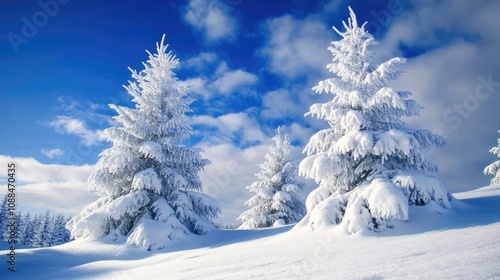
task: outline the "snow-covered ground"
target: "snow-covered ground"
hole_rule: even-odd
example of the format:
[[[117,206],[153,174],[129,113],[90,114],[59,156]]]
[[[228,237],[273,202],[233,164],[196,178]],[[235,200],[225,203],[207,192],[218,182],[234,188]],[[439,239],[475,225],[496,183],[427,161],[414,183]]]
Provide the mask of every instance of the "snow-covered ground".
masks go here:
[[[148,252],[143,249],[101,241],[81,240],[50,248],[16,250],[18,270],[14,273],[7,271],[6,251],[1,251],[0,279],[203,279],[500,279],[500,186],[492,186],[453,195],[458,199],[453,204],[454,209],[449,211],[431,207],[410,207],[410,221],[396,224],[396,228],[382,233],[362,232],[352,235],[341,232],[339,227],[319,232],[311,232],[304,228],[288,226],[262,230],[228,230],[216,231],[202,237],[194,236],[180,244],[162,251]]]

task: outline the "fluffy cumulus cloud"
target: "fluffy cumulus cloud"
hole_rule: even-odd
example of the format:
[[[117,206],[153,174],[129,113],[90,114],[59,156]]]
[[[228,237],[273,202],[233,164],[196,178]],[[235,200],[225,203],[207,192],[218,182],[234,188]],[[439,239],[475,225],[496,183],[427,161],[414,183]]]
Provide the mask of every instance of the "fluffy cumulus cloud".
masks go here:
[[[498,32],[494,32],[500,25],[500,3],[496,1],[484,1],[481,5],[468,1],[414,1],[414,10],[406,10],[392,19],[392,25],[382,39],[378,48],[385,58],[396,55],[401,55],[400,45],[416,49],[426,49],[427,51],[410,58],[404,68],[406,73],[393,85],[398,88],[413,91],[417,100],[425,107],[421,117],[411,121],[416,126],[427,128],[446,136],[450,145],[446,148],[433,152],[441,168],[440,175],[453,192],[477,187],[488,184],[490,178],[482,175],[482,168],[496,158],[487,152],[491,146],[495,146],[498,135],[497,131],[500,127],[500,120],[492,117],[491,112],[495,112],[500,100],[500,67],[497,62],[500,58],[497,47],[500,43]]]
[[[289,90],[283,89],[272,91],[266,94],[262,98],[262,102],[263,108],[261,112],[261,117],[265,119],[279,119],[287,117],[293,117],[304,113],[305,111],[301,108],[300,103],[293,99],[293,95],[291,94]]]
[[[54,109],[62,113],[59,115],[70,116],[73,118],[84,120],[94,123],[100,126],[106,126],[114,123],[114,121],[108,113],[112,110],[103,104],[94,103],[91,101],[87,100],[84,102],[70,98],[66,96],[62,95],[57,98],[58,105]],[[130,100],[127,96],[126,101]]]
[[[49,123],[49,125],[55,128],[57,132],[61,133],[74,135],[78,136],[85,145],[91,146],[103,141],[102,132],[101,130],[95,130],[89,129],[83,120],[82,120],[67,116],[57,116],[55,120]]]
[[[184,62],[181,62],[181,67],[191,69],[198,70],[198,71],[206,69],[208,65],[209,66],[218,61],[218,59],[217,54],[216,54],[212,52],[202,52],[196,56],[192,57],[188,59]]]
[[[219,77],[213,84],[213,85],[217,91],[223,94],[229,94],[234,92],[239,89],[237,88],[250,86],[254,84],[258,81],[258,77],[251,73],[238,69],[238,70],[226,72]]]
[[[203,33],[206,40],[212,42],[223,40],[230,41],[235,39],[238,29],[238,24],[237,22],[230,13],[231,7],[220,1],[190,0],[184,11],[184,20],[194,28]]]
[[[235,142],[243,145],[251,143],[257,143],[266,139],[266,137],[262,131],[260,125],[255,118],[250,117],[248,113],[244,112],[233,113],[222,115],[217,117],[207,116],[198,116],[194,117],[193,122],[194,125],[201,125],[216,129],[210,134],[205,134],[205,139],[204,140],[212,143],[231,142]]]
[[[62,150],[58,148],[54,148],[56,149],[49,149],[51,150],[46,149],[42,149],[41,152],[46,156],[51,159],[62,156],[65,152]]]
[[[42,212],[46,209],[53,211],[74,215],[80,212],[89,203],[97,199],[96,195],[85,190],[87,178],[93,170],[93,166],[89,165],[73,166],[49,164],[43,164],[32,158],[18,158],[0,155],[0,164],[6,167],[8,163],[15,163],[16,167],[16,190],[18,210],[22,210],[38,212]],[[1,189],[0,195],[5,195],[5,190]],[[0,175],[0,179],[4,179]]]
[[[331,56],[327,48],[333,37],[333,31],[322,22],[319,17],[314,16],[310,16],[304,19],[298,19],[290,15],[285,15],[280,17],[274,18],[269,20],[263,24],[262,29],[267,36],[264,47],[259,52],[269,62],[269,70],[289,78],[295,78],[302,75],[309,75],[312,73],[324,73],[326,64],[331,60]]]
[[[299,143],[300,145],[300,151],[297,152],[297,154],[302,154],[302,148],[308,143],[310,138],[313,134],[317,132],[317,130],[310,127],[306,127],[296,122],[292,122],[292,123],[288,125],[280,126],[280,130],[281,130],[283,134],[287,134],[292,143]]]
[[[233,70],[228,68],[226,62],[221,62],[214,73],[211,77],[205,77],[205,76],[190,78],[184,81],[180,81],[181,85],[186,86],[190,89],[191,92],[200,96],[205,100],[209,100],[216,97],[227,96],[235,93],[240,94],[246,94],[251,92],[252,87],[256,85],[259,80],[255,74],[239,69]]]
[[[325,102],[332,99],[332,95],[319,95],[315,93],[311,89],[306,86],[294,86],[287,88],[283,88],[271,91],[262,96],[262,107],[260,115],[264,120],[293,120],[308,123],[309,125],[313,125],[313,118],[309,117],[304,118],[304,114],[308,111],[311,105],[318,102]]]

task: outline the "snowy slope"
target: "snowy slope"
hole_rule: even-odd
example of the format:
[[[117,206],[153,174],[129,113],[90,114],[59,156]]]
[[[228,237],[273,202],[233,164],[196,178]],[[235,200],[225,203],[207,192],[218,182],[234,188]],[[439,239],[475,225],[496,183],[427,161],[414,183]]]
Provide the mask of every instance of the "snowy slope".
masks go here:
[[[17,273],[8,273],[5,261],[1,260],[0,279],[242,279],[500,279],[500,186],[490,186],[473,191],[454,194],[457,200],[453,202],[453,211],[446,211],[439,207],[411,207],[409,221],[396,224],[396,228],[382,233],[363,232],[348,236],[337,228],[320,232],[311,232],[303,228],[290,226],[261,230],[234,230],[216,231],[204,237],[191,237],[188,242],[166,251],[148,252],[140,249],[98,241],[77,241],[51,248],[31,249],[21,249],[17,251]],[[7,251],[0,251],[4,259]]]

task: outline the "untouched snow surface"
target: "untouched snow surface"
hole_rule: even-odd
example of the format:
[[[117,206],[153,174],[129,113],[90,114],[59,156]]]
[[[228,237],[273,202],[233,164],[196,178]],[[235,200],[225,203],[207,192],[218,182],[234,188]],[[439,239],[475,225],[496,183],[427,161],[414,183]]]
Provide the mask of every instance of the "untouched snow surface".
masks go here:
[[[454,194],[453,210],[444,210],[436,205],[421,207],[410,207],[409,221],[395,223],[395,228],[379,233],[363,231],[353,235],[348,235],[341,231],[340,227],[314,232],[302,227],[286,226],[260,230],[227,230],[215,231],[204,237],[192,236],[183,243],[161,251],[148,252],[141,248],[113,244],[107,241],[81,240],[50,248],[28,249],[17,249],[17,273],[7,271],[6,251],[1,251],[0,279],[244,279],[500,279],[500,186],[491,186],[468,192]],[[0,243],[1,249],[6,248],[6,243]]]

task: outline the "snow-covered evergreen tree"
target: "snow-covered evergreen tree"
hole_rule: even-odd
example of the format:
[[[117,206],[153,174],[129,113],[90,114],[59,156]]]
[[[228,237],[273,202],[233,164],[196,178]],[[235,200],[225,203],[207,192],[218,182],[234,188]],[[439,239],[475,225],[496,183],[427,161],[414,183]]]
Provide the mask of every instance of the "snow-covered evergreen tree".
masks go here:
[[[62,214],[58,214],[58,215],[53,217],[54,221],[53,224],[52,237],[52,241],[51,239],[52,246],[59,245],[65,243],[69,241],[68,238],[69,232],[65,227],[65,225],[67,221],[66,217]]]
[[[47,247],[52,246],[51,242],[52,240],[53,220],[49,210],[47,210],[44,216],[40,216],[40,222],[37,227],[34,236],[33,240],[30,245],[37,247]]]
[[[277,221],[287,224],[298,222],[305,215],[305,208],[298,194],[303,186],[296,180],[297,172],[297,168],[295,163],[292,159],[290,141],[286,134],[283,138],[280,133],[278,128],[277,134],[273,137],[274,145],[270,147],[265,156],[266,161],[258,166],[262,169],[256,176],[259,180],[246,187],[246,189],[256,194],[245,203],[250,209],[242,213],[238,219],[243,222],[239,229],[259,228],[272,226]]]
[[[203,234],[213,228],[212,221],[219,213],[219,207],[215,200],[201,192],[202,186],[198,174],[209,162],[201,157],[199,149],[183,146],[181,142],[192,134],[192,129],[186,113],[191,112],[189,105],[194,101],[187,96],[186,88],[180,86],[173,71],[180,61],[167,50],[163,37],[161,43],[157,45],[157,54],[149,53],[149,59],[144,65],[145,69],[139,72],[131,69],[133,81],[126,88],[136,106],[132,108],[110,105],[118,114],[114,119],[122,125],[106,129],[104,134],[108,141],[112,142],[112,147],[102,152],[95,170],[88,179],[88,188],[97,192],[101,196],[97,201],[89,205],[78,215],[68,222],[67,226],[74,238],[111,236],[116,237],[124,236],[128,238],[128,242],[141,246],[146,246],[149,250],[160,249],[190,233]]]
[[[22,211],[18,211],[16,215],[16,243],[20,244],[24,244],[24,238],[21,234],[25,227],[25,220],[24,222]]]
[[[403,73],[397,67],[406,61],[402,58],[393,58],[376,66],[370,46],[376,43],[373,37],[365,28],[366,23],[359,27],[355,15],[349,6],[350,16],[348,23],[342,22],[347,31],[342,32],[332,27],[343,39],[331,43],[329,49],[333,56],[332,62],[326,66],[334,76],[321,82],[312,89],[317,93],[333,94],[333,100],[322,104],[313,104],[306,115],[314,116],[329,123],[329,128],[321,130],[312,136],[304,151],[308,156],[300,163],[299,174],[315,180],[319,185],[306,199],[307,214],[303,222],[313,229],[341,223],[351,234],[364,228],[377,231],[393,226],[392,220],[408,220],[409,205],[424,205],[433,201],[445,208],[451,208],[450,196],[445,186],[434,176],[437,172],[437,167],[430,158],[429,149],[433,147],[443,147],[446,143],[445,139],[426,130],[411,129],[401,118],[406,117],[417,116],[422,108],[417,102],[409,98],[412,92],[395,90],[388,86],[388,82],[397,78]]]
[[[18,233],[18,243],[28,245],[27,236],[28,238],[28,232],[29,226],[32,221],[31,220],[31,214],[28,212],[23,215],[22,215],[20,221],[19,219],[18,229],[17,227]]]
[[[487,166],[484,170],[484,174],[489,174],[494,175],[494,177],[491,181],[492,185],[496,184],[500,184],[500,160],[498,160]],[[489,152],[496,155],[496,156],[500,157],[500,137],[498,140],[498,146],[491,148]]]
[[[65,223],[63,224],[65,224],[64,228],[66,229],[65,233],[66,233],[63,240],[64,242],[62,243],[66,243],[72,240],[73,240],[71,236],[71,232],[67,229],[66,225],[72,218],[70,215],[67,219],[66,217]]]
[[[29,222],[27,225],[25,240],[24,244],[26,245],[33,246],[37,246],[35,243],[35,236],[40,226],[41,220],[41,215],[37,214],[35,214],[30,224]]]

